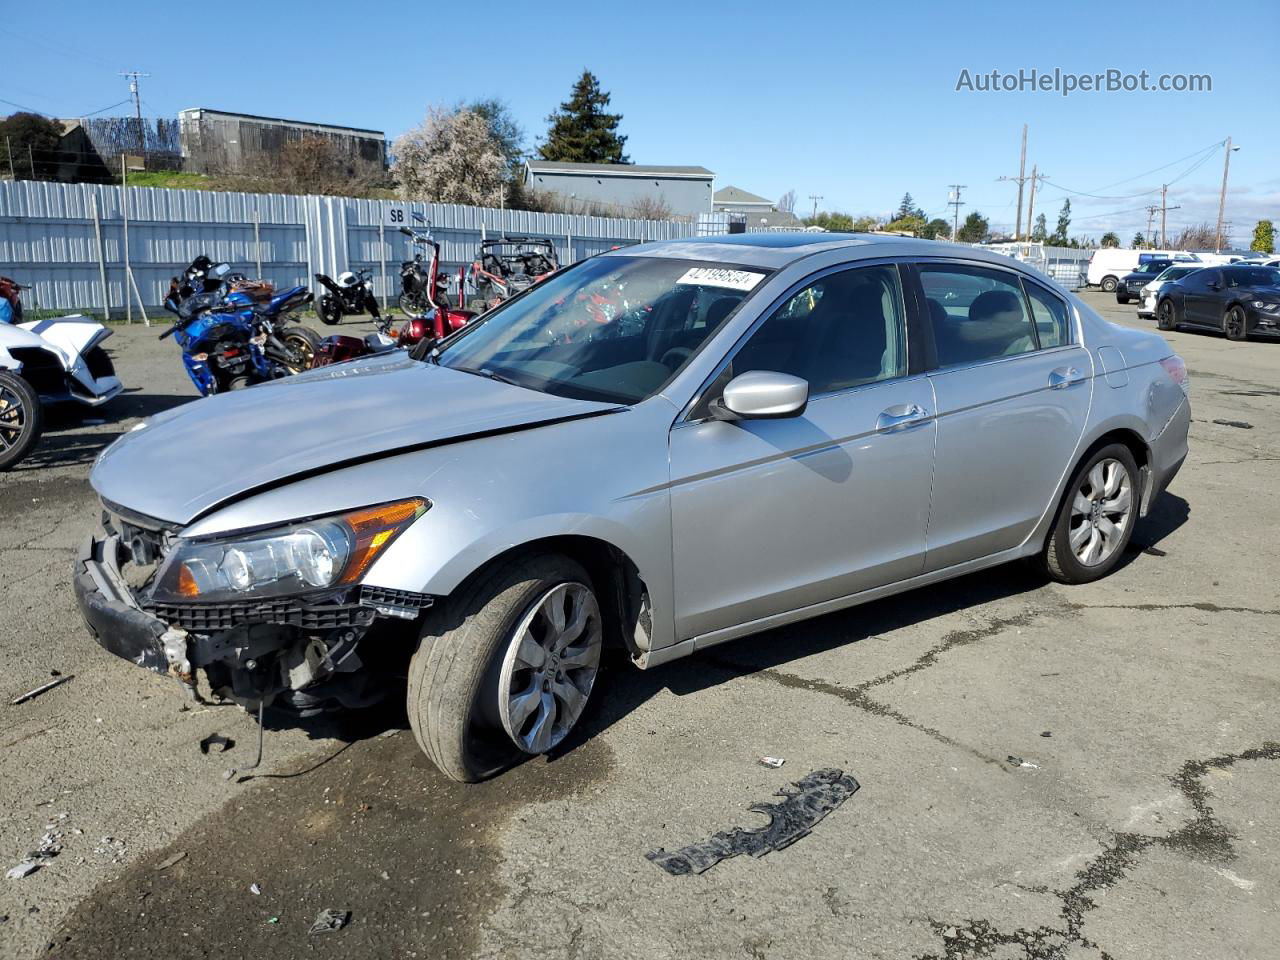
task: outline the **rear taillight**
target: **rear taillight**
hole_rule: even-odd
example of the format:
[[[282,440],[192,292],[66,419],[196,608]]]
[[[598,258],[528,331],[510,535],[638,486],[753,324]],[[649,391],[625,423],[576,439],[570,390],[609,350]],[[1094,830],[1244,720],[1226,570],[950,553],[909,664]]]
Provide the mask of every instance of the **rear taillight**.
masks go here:
[[[1173,355],[1160,361],[1160,364],[1170,379],[1180,386],[1184,392],[1189,392],[1189,379],[1185,361],[1179,356]]]

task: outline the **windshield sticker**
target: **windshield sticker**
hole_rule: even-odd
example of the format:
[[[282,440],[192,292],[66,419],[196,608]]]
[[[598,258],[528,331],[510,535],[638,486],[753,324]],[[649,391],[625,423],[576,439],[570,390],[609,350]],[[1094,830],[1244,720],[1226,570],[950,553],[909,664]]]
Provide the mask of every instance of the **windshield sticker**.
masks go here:
[[[750,292],[763,278],[765,274],[750,271],[716,268],[694,267],[677,280],[677,284],[710,286]]]

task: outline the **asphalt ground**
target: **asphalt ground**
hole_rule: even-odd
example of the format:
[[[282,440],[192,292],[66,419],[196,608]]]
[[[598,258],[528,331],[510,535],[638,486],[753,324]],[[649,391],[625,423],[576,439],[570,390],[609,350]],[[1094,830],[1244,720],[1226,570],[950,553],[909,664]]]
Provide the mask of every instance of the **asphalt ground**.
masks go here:
[[[1280,571],[1280,346],[1183,331],[1168,336],[1191,370],[1194,419],[1189,462],[1137,531],[1123,566],[1098,584],[1066,588],[1017,567],[1005,567],[758,636],[644,673],[623,666],[608,676],[586,728],[562,749],[481,786],[446,782],[416,749],[400,708],[268,731],[266,762],[256,774],[224,779],[223,770],[252,761],[256,726],[239,708],[188,706],[174,684],[102,652],[84,632],[68,584],[73,552],[97,516],[86,474],[99,449],[142,417],[195,397],[173,345],[140,326],[120,328],[108,344],[129,392],[97,413],[56,421],[32,458],[0,480],[0,870],[17,863],[52,828],[63,852],[25,879],[0,879],[0,957],[564,957],[1173,958],[1269,958],[1280,941],[1280,713],[1280,608],[1274,584]],[[795,844],[759,859],[736,856],[697,876],[668,876],[643,855],[767,821],[747,809],[814,770],[840,768],[862,787]],[[343,930],[311,936],[307,931],[321,910],[351,911]],[[56,672],[74,679],[20,706],[8,701]],[[1101,293],[1085,297],[1120,323],[1151,327]],[[199,740],[215,732],[235,739],[230,751],[201,754]],[[780,770],[760,765],[764,755],[786,759]],[[217,456],[194,443],[182,456]]]

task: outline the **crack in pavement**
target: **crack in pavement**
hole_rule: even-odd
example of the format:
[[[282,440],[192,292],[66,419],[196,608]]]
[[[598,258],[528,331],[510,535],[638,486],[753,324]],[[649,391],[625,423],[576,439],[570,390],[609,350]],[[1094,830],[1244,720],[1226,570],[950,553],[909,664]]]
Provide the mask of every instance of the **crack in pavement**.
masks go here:
[[[826,681],[811,679],[772,668],[758,669],[752,665],[722,655],[707,657],[708,661],[740,674],[744,671],[752,671],[751,675],[764,678],[788,688],[812,691],[836,697],[856,708],[882,718],[888,719],[921,733],[947,746],[961,750],[982,761],[1008,773],[1007,761],[987,754],[940,731],[917,721],[898,710],[869,696],[868,690],[937,665],[940,655],[957,648],[970,645],[995,636],[1008,629],[1026,626],[1039,616],[1056,611],[1048,609],[1031,609],[1015,615],[993,618],[985,626],[949,632],[936,644],[910,664],[850,687]],[[1070,610],[1071,606],[1063,604],[1059,610]]]
[[[1107,604],[1071,604],[1075,610],[1129,610],[1141,612],[1149,612],[1167,610],[1193,609],[1201,612],[1216,613],[1240,613],[1264,616],[1280,616],[1280,609],[1269,609],[1238,606],[1225,606],[1209,602],[1171,603]]]
[[[1210,803],[1210,792],[1202,781],[1209,768],[1224,769],[1243,761],[1280,759],[1280,743],[1267,741],[1261,746],[1204,760],[1188,760],[1170,780],[1190,803],[1193,814],[1179,829],[1164,837],[1120,831],[1113,833],[1110,844],[1074,875],[1076,882],[1065,890],[1050,891],[1060,902],[1061,927],[1046,925],[1005,931],[989,920],[971,918],[950,923],[929,918],[932,931],[943,941],[943,952],[918,955],[915,960],[957,960],[989,956],[1000,946],[1021,948],[1026,960],[1066,960],[1074,947],[1097,950],[1102,960],[1112,960],[1112,955],[1085,935],[1086,914],[1099,906],[1091,894],[1112,887],[1124,879],[1148,849],[1159,848],[1177,851],[1206,862],[1228,862],[1235,857],[1232,841],[1238,837],[1216,817]]]

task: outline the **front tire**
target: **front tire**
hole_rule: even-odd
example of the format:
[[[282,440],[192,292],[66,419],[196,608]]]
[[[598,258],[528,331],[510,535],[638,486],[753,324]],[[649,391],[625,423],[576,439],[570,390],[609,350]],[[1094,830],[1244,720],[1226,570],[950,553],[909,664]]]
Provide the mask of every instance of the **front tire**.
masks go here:
[[[1117,304],[1128,304],[1130,297],[1126,294],[1117,292],[1116,296]]]
[[[6,471],[26,457],[38,442],[43,430],[43,411],[37,394],[24,378],[16,374],[0,371],[0,472]]]
[[[1045,570],[1052,579],[1067,584],[1088,583],[1107,575],[1120,560],[1129,542],[1138,517],[1140,494],[1139,472],[1132,453],[1124,444],[1112,443],[1098,450],[1085,460],[1072,476],[1043,555]]]
[[[1101,288],[1103,292],[1110,293],[1114,292],[1118,285],[1118,280],[1116,277],[1108,276],[1103,279],[1101,283]]]
[[[399,295],[397,303],[399,310],[407,316],[416,316],[420,315],[426,311],[427,305],[424,298],[419,294],[412,292],[404,292]]]
[[[1243,307],[1237,304],[1229,308],[1224,315],[1223,326],[1226,337],[1232,341],[1239,342],[1247,340],[1247,318]]]
[[[1167,298],[1158,304],[1156,312],[1158,329],[1165,331],[1171,331],[1175,329],[1177,325],[1177,316],[1175,304],[1171,298]]]
[[[410,664],[407,705],[410,724],[419,746],[440,770],[455,781],[474,782],[491,777],[531,754],[543,753],[559,745],[582,717],[598,674],[603,637],[602,619],[589,577],[579,564],[559,554],[507,560],[480,574],[428,616],[418,648]]]

